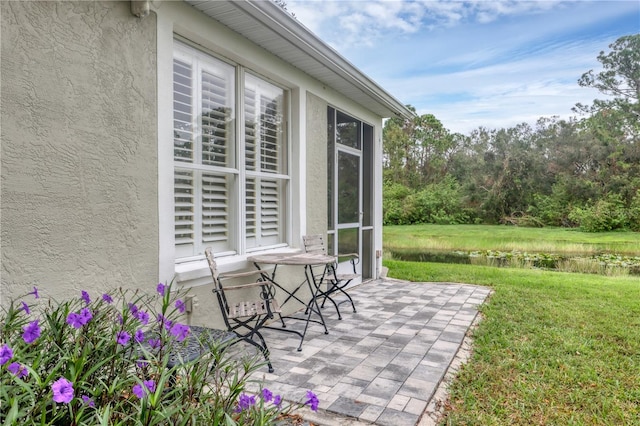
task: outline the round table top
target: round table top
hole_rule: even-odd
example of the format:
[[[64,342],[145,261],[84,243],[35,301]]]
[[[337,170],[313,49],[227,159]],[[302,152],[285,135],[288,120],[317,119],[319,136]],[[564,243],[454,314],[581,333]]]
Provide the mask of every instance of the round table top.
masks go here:
[[[248,261],[256,263],[268,264],[289,265],[316,265],[329,264],[335,262],[335,257],[322,254],[310,253],[301,253],[269,253],[254,255],[247,258]]]

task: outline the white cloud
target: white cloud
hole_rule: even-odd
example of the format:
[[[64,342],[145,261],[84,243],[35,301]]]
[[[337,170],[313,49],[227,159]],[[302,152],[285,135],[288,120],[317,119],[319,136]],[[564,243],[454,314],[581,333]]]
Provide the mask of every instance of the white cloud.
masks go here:
[[[596,65],[595,54],[574,53],[570,55],[567,50],[559,49],[542,56],[527,57],[460,71],[387,80],[385,87],[405,102],[416,106],[420,114],[433,113],[450,130],[465,133],[479,126],[492,127],[507,127],[524,121],[532,123],[542,116],[556,115],[566,118],[573,115],[571,109],[577,102],[591,103],[598,93],[581,87],[576,83],[581,74]],[[595,48],[590,52],[598,52]]]
[[[322,1],[292,1],[287,6],[309,29],[326,38],[328,42],[340,48],[370,46],[382,37],[415,33],[423,29],[431,31],[437,28],[450,28],[466,22],[489,23],[503,16],[531,13],[547,10],[563,3],[556,1],[469,1],[425,0],[419,1],[391,0],[358,1],[350,0],[326,0]]]
[[[637,2],[593,1],[572,2],[556,1],[431,1],[347,1],[294,1],[288,6],[298,19],[401,101],[415,106],[419,113],[433,113],[450,130],[465,133],[477,127],[507,127],[525,121],[533,124],[539,117],[557,115],[566,118],[574,114],[570,109],[578,102],[589,104],[600,95],[594,91],[580,87],[576,80],[587,70],[600,67],[595,56],[621,35],[637,31],[637,18],[640,8]]]

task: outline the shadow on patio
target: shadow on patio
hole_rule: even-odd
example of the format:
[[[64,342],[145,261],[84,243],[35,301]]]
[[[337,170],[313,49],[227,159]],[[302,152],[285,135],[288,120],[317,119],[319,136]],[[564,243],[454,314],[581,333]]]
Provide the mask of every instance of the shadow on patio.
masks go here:
[[[301,351],[297,351],[299,339],[279,331],[265,330],[264,336],[270,347],[274,373],[267,373],[264,368],[253,374],[255,379],[264,379],[264,386],[286,398],[304,398],[307,390],[312,390],[320,399],[320,410],[316,413],[300,411],[304,417],[316,424],[337,425],[368,423],[383,425],[415,425],[420,419],[461,345],[467,331],[477,316],[477,308],[491,292],[489,288],[471,285],[448,283],[413,283],[385,278],[365,283],[348,290],[356,303],[357,313],[353,313],[348,305],[341,305],[343,319],[339,321],[333,306],[327,305],[323,310],[329,333],[325,335],[321,325],[311,324]],[[300,329],[305,325],[302,321],[289,321],[286,326]]]

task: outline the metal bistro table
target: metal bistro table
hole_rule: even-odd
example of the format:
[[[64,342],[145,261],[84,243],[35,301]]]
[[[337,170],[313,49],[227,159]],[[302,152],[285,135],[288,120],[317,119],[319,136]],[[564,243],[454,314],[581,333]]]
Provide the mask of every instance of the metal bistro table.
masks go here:
[[[211,350],[212,347],[218,347],[220,351],[224,351],[228,347],[238,341],[236,333],[223,330],[191,325],[187,336],[183,342],[175,342],[175,345],[171,346],[168,355],[167,368],[171,369],[176,366],[191,362],[208,355],[212,355]],[[139,358],[150,357],[150,359],[157,355],[160,349],[151,347],[147,340],[141,348],[134,349],[134,354]],[[172,371],[169,379],[171,384],[175,386],[176,378],[176,371]],[[154,338],[159,337],[159,333],[151,333]]]
[[[315,253],[307,253],[296,252],[292,253],[271,253],[249,256],[248,261],[253,262],[257,269],[261,271],[262,277],[287,294],[286,298],[282,303],[282,307],[293,298],[306,307],[305,312],[306,318],[302,318],[294,316],[279,316],[282,323],[282,328],[278,328],[269,326],[265,328],[297,334],[301,338],[298,351],[301,351],[303,342],[305,337],[309,322],[314,322],[320,324],[324,327],[325,334],[329,334],[317,300],[318,296],[321,292],[320,288],[324,277],[322,276],[319,280],[315,277],[311,268],[313,266],[331,264],[336,261],[334,257]],[[279,265],[300,266],[304,266],[305,280],[298,285],[293,291],[290,291],[276,281],[276,273]],[[303,333],[293,330],[287,329],[284,318],[306,321]],[[306,282],[311,295],[311,299],[307,301],[303,300],[295,294],[304,286]],[[274,265],[274,269],[270,273],[259,266],[262,264]],[[313,314],[318,315],[319,320],[311,318]]]

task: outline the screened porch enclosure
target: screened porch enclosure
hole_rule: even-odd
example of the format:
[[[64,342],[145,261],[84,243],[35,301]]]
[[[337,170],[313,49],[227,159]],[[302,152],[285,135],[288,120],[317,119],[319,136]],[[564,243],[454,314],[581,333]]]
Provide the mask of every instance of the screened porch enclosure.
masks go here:
[[[363,279],[375,277],[374,216],[374,127],[332,107],[328,107],[328,132],[327,139],[328,143],[327,168],[328,174],[327,249],[330,254],[337,255],[356,252],[360,257],[360,263],[356,266]],[[346,270],[350,267],[347,262],[341,262],[338,268]]]

